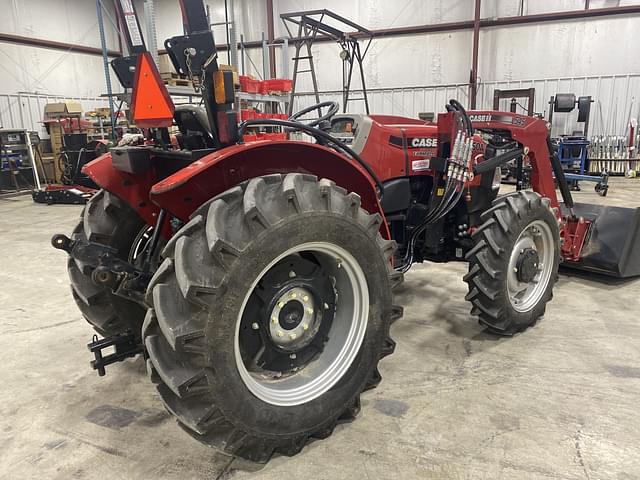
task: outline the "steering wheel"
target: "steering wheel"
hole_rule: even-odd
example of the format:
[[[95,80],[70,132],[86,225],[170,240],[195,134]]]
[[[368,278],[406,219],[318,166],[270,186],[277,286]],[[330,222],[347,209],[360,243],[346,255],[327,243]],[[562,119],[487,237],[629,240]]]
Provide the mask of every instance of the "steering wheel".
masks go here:
[[[314,127],[325,121],[329,120],[338,112],[340,107],[338,102],[332,101],[325,101],[308,107],[293,114],[289,117],[289,121],[293,121],[304,124],[310,127]],[[315,118],[300,118],[315,110],[318,111],[319,116]],[[328,111],[322,116],[322,108],[328,108]]]

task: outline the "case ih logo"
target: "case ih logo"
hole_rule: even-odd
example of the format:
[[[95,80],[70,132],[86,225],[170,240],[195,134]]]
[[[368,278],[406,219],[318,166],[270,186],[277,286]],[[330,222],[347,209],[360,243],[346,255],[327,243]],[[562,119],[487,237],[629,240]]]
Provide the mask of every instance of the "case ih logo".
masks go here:
[[[469,115],[470,120],[473,122],[473,121],[478,122],[491,122],[492,120],[492,115],[475,115],[471,114],[473,115]]]
[[[426,138],[419,137],[409,139],[409,146],[413,148],[433,148],[437,147],[437,138],[433,137],[424,137]]]
[[[472,122],[502,122],[512,124],[518,126],[524,126],[526,122],[526,117],[519,116],[501,115],[479,114],[472,114],[468,116]]]

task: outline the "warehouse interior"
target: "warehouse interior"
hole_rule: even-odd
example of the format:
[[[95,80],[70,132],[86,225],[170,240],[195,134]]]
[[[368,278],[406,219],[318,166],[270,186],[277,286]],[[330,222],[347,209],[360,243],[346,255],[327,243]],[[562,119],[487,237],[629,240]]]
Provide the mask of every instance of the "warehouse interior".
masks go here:
[[[0,215],[0,242],[6,255],[0,265],[0,349],[5,366],[0,375],[0,478],[382,479],[387,478],[640,479],[640,425],[636,413],[640,389],[640,213],[640,54],[640,0],[357,0],[0,0]]]

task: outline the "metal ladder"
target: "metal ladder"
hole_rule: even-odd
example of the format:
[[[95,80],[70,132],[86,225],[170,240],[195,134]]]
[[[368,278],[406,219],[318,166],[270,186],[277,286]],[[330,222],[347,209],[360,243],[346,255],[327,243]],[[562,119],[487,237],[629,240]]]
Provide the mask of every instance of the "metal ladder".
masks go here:
[[[314,94],[317,103],[320,103],[318,86],[311,47],[318,33],[318,29],[301,23],[298,30],[298,37],[303,39],[295,43],[295,55],[292,59],[294,62],[294,66],[292,80],[291,101],[288,107],[288,114],[290,117],[293,113],[294,102],[296,91],[298,74],[305,73],[310,73],[312,81]],[[300,60],[307,60],[308,64],[308,69],[300,70]],[[307,55],[300,55],[302,48],[306,48]],[[319,115],[321,115],[319,110]]]

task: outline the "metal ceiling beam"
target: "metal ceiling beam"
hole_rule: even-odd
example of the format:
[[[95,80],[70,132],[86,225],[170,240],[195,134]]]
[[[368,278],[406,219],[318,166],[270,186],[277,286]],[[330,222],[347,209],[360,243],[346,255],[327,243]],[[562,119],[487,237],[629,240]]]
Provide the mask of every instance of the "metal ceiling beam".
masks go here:
[[[616,15],[627,15],[640,14],[640,4],[633,6],[623,6],[602,8],[583,10],[576,10],[560,12],[554,12],[539,14],[491,19],[486,19],[481,21],[481,27],[487,27],[506,26],[536,23],[541,23],[566,20],[575,20]]]
[[[633,6],[622,6],[582,10],[578,10],[519,16],[514,16],[491,19],[480,19],[480,28],[542,23],[567,20],[573,20],[620,15],[640,15],[640,5]],[[378,38],[431,33],[448,32],[464,30],[474,30],[474,20],[463,21],[451,22],[371,30],[373,37]],[[262,48],[262,41],[244,42],[245,48]],[[314,41],[319,42],[335,41],[332,38],[319,34]],[[226,50],[226,46],[218,45],[219,50]],[[354,32],[353,37],[362,36]]]
[[[504,17],[492,19],[480,19],[480,28],[544,23],[556,21],[571,20],[619,15],[640,15],[640,5],[633,6],[623,6],[581,10],[576,10],[529,15]],[[474,30],[474,20],[462,21],[441,23],[371,30],[371,34],[375,38],[432,33],[457,31],[462,30]],[[245,42],[245,48],[261,48],[261,42]],[[319,35],[315,41],[333,41],[330,37]],[[363,34],[353,33],[354,37],[364,36]]]
[[[102,56],[102,49],[88,46],[55,41],[28,37],[5,33],[0,33],[0,42],[44,48],[68,51],[79,53]],[[110,57],[119,57],[123,53],[111,50],[110,50],[107,52]]]

